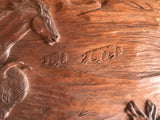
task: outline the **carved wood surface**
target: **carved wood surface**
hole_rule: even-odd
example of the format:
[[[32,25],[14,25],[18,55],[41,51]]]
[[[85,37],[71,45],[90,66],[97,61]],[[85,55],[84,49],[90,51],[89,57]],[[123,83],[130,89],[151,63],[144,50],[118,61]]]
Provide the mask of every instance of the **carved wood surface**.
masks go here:
[[[159,48],[160,42],[159,38],[160,24],[160,1],[158,0],[67,0],[44,0],[40,2],[39,0],[0,0],[0,71],[1,75],[0,88],[0,120],[78,120],[154,120],[158,120],[160,115],[160,87],[159,68],[160,58],[159,54],[160,50]],[[26,70],[27,66],[33,70]],[[144,104],[147,99],[148,101]]]

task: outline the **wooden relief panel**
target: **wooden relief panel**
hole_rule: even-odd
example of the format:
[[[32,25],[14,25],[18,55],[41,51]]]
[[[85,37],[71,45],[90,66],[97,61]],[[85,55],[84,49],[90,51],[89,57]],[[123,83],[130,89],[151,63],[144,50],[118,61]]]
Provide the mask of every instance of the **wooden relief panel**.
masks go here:
[[[160,69],[159,65],[160,61],[159,50],[160,41],[159,37],[160,31],[160,0],[68,0],[0,0],[0,75],[1,79],[0,84],[0,120],[160,120],[160,101]]]

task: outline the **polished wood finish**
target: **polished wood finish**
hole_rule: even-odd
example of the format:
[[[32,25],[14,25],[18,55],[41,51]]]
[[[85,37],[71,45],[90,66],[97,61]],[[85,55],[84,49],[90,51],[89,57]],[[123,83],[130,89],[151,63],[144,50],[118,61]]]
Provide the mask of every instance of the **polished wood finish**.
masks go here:
[[[7,81],[7,82],[0,82],[1,86],[6,85],[8,86],[8,81],[19,80],[26,83],[22,86],[23,90],[29,86],[28,91],[22,92],[14,104],[6,117],[0,115],[0,119],[13,120],[131,120],[154,120],[159,119],[160,99],[160,82],[159,73],[160,69],[159,65],[160,61],[159,50],[160,40],[159,41],[160,4],[160,0],[94,0],[45,0],[41,1],[35,0],[0,0],[0,49],[1,81]],[[10,99],[6,94],[1,94],[1,103]],[[13,92],[15,87],[9,87]],[[27,70],[23,68],[32,68],[32,70]],[[0,88],[0,95],[4,90]],[[16,78],[19,74],[22,78]],[[13,83],[13,86],[20,86]],[[5,112],[0,110],[0,114]],[[4,109],[8,108],[8,104]]]

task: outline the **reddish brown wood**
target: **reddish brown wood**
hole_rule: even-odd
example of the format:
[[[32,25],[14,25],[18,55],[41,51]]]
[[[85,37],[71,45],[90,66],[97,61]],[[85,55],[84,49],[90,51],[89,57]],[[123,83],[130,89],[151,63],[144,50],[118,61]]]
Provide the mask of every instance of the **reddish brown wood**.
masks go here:
[[[160,64],[159,48],[160,42],[159,38],[160,6],[160,0],[70,0],[45,0],[41,2],[45,7],[49,6],[51,9],[42,9],[43,17],[46,17],[46,11],[52,24],[48,24],[48,27],[44,26],[43,22],[47,23],[47,19],[41,19],[36,16],[39,12],[35,7],[31,7],[25,8],[33,2],[40,2],[37,0],[0,0],[0,60],[1,70],[0,94],[4,91],[1,89],[3,85],[8,85],[6,81],[10,80],[13,73],[13,80],[18,80],[17,76],[22,74],[22,78],[26,75],[29,83],[29,89],[26,96],[21,94],[12,110],[5,120],[128,120],[132,119],[139,120],[154,120],[158,119],[160,106],[160,77],[159,79],[160,71],[159,62]],[[8,96],[3,94],[0,102],[8,101]],[[15,8],[20,8],[22,4],[22,8],[20,13],[12,12]],[[54,45],[50,46],[53,41],[46,39],[49,36],[54,39]],[[25,66],[16,66],[21,61],[25,62]],[[8,50],[10,43],[14,43],[10,52]],[[27,66],[33,67],[29,70],[22,69]],[[7,75],[5,79],[3,78],[4,72]],[[15,3],[11,7],[10,1]],[[0,115],[1,119],[4,117]],[[23,82],[23,79],[19,79]],[[45,29],[50,27],[50,29]],[[27,34],[25,34],[28,29]]]

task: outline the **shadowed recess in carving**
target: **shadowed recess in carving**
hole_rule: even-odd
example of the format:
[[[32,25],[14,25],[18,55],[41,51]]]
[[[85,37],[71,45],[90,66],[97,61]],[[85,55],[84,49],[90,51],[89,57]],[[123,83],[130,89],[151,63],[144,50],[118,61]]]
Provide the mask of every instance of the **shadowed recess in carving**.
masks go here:
[[[11,2],[9,5],[9,9],[3,10],[7,12],[5,15],[4,12],[1,12],[0,17],[0,29],[1,27],[0,34],[0,64],[3,64],[7,59],[10,53],[11,48],[26,35],[27,35],[28,32],[32,30],[43,39],[45,43],[50,45],[54,45],[55,42],[58,42],[59,38],[59,33],[58,33],[53,20],[50,12],[49,11],[48,7],[44,4],[40,2],[34,2],[30,0],[21,0],[18,2]]]
[[[127,113],[130,118],[130,120],[160,120],[160,115],[157,119],[157,109],[155,104],[154,104],[149,100],[147,100],[145,106],[145,112],[144,112],[136,105],[134,101],[130,101],[127,105],[126,109],[125,107],[125,112]]]
[[[123,49],[117,46],[109,45],[107,46],[95,49],[88,51],[82,55],[82,59],[81,63],[100,63],[104,62],[109,59],[113,59],[118,56],[122,54],[123,53]]]
[[[52,66],[57,67],[58,67],[63,64],[67,61],[67,55],[68,54],[59,52],[55,52],[51,54],[43,57],[40,61],[42,69],[43,68],[47,68]]]
[[[25,66],[23,62],[19,62],[13,62],[8,64],[1,68],[0,75],[1,82],[0,83],[0,120],[3,120],[8,117],[10,113],[16,104],[20,103],[27,95],[29,91],[29,84],[28,79],[25,73],[24,72],[24,68],[28,68],[31,69],[31,67]]]

